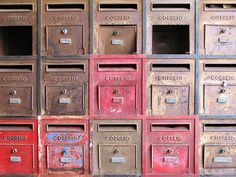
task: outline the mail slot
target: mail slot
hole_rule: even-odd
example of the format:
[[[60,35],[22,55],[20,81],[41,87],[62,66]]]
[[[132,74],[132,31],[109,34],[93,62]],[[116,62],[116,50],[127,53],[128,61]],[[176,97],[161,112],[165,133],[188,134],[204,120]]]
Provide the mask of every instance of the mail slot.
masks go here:
[[[83,0],[79,1],[73,0],[69,1],[61,0],[43,0],[42,17],[43,20],[42,25],[42,50],[41,54],[48,57],[61,56],[79,56],[84,55],[89,53],[89,0]]]
[[[119,56],[111,55],[107,56],[101,55],[93,56],[90,60],[91,73],[90,76],[90,91],[91,95],[90,98],[90,107],[91,115],[134,115],[141,114],[142,108],[142,97],[143,73],[143,69],[144,59],[142,55]]]
[[[102,0],[94,0],[94,19],[93,17],[94,24],[93,36],[94,42],[94,49],[93,53],[98,54],[133,54],[142,52],[142,0],[130,0],[126,1],[124,0],[118,1],[114,0],[110,1]]]
[[[141,121],[139,120],[94,120],[92,121],[93,129],[93,175],[140,175],[141,173]]]
[[[42,62],[43,74],[42,90],[43,92],[42,96],[43,104],[43,109],[42,113],[48,115],[84,115],[88,113],[88,60],[83,60],[78,61],[72,60],[67,60],[66,62],[61,60],[52,60],[54,61],[45,60]]]
[[[31,116],[37,114],[37,105],[36,75],[36,62],[31,60],[15,61],[1,61],[0,64],[0,106],[1,104],[0,111],[0,116]],[[27,64],[22,64],[25,62]]]
[[[17,120],[1,119],[0,122],[0,175],[7,175],[16,174],[21,175],[38,174],[38,147],[37,120]]]
[[[236,148],[235,144],[236,136],[236,121],[233,119],[226,119],[216,119],[210,120],[204,119],[200,121],[200,140],[199,163],[199,173],[202,175],[210,175],[229,176],[235,174],[236,166]]]
[[[146,53],[150,55],[153,54],[194,54],[195,52],[195,0],[181,0],[177,2],[169,0],[146,0],[146,17],[147,21],[146,30]]]
[[[235,98],[236,80],[236,61],[233,59],[228,60],[222,59],[223,60],[211,59],[202,59],[201,62],[201,79],[199,92],[201,102],[201,106],[200,111],[202,114],[209,115],[232,115],[236,114]]]
[[[8,0],[2,0],[0,3],[0,56],[36,56],[37,42],[37,0],[24,0],[24,2],[17,0],[13,0],[9,2]]]
[[[195,73],[194,60],[192,59],[183,59],[185,60],[175,59],[148,59],[147,64],[147,68],[146,101],[146,113],[150,115],[174,115],[172,116],[181,115],[190,115],[194,114],[194,71]]]
[[[198,154],[198,149],[197,129],[196,124],[198,119],[196,116],[168,117],[153,117],[149,116],[144,120],[143,141],[143,174],[146,176],[194,176],[198,174],[197,162]]]
[[[236,53],[236,34],[235,36],[236,28],[235,24],[236,14],[236,2],[228,0],[224,1],[218,1],[202,0],[200,5],[201,9],[201,28],[200,26],[201,34],[201,52],[202,54],[213,55],[235,55]]]
[[[42,165],[43,167],[40,174],[45,175],[85,175],[89,173],[89,145],[88,143],[89,139],[88,135],[89,129],[87,120],[76,120],[72,119],[69,123],[67,120],[54,120],[44,119],[42,122],[42,130],[41,134],[42,142],[42,160],[43,158]]]

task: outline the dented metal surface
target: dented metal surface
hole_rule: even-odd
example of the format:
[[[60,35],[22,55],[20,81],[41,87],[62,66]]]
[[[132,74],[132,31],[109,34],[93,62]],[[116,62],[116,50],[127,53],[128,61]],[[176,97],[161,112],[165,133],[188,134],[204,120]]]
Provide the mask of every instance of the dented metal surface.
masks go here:
[[[201,18],[200,27],[200,53],[210,55],[236,55],[236,38],[235,33],[236,29],[235,22],[236,16],[235,5],[235,1],[229,0],[222,1],[218,0],[201,0],[200,3]]]
[[[236,81],[236,59],[224,59],[220,60],[208,59],[202,59],[200,62],[200,85],[199,89],[200,101],[200,113],[207,115],[232,115],[236,114],[235,99],[234,100],[235,95]]]
[[[56,60],[50,61],[45,59],[42,63],[43,74],[42,91],[43,109],[42,113],[48,115],[84,115],[88,113],[88,60],[82,60],[78,61],[72,60],[62,61]]]
[[[46,119],[42,121],[42,130],[41,134],[42,144],[42,157],[43,155],[42,168],[39,174],[46,175],[61,175],[65,174],[70,175],[85,175],[89,173],[89,135],[88,130],[89,132],[88,122],[86,119],[82,120],[70,120],[69,124],[67,120],[50,120]]]
[[[78,1],[72,0],[73,1],[55,0],[43,0],[42,3],[43,8],[42,19],[42,36],[41,34],[42,42],[42,48],[41,55],[49,57],[58,56],[77,56],[84,55],[89,53],[89,1],[87,0]]]
[[[194,115],[194,86],[195,70],[194,59],[185,59],[181,60],[177,59],[147,59],[147,65],[146,69],[147,73],[146,75],[147,79],[146,84],[146,113],[154,115],[174,115],[172,116],[181,115]]]
[[[123,0],[116,1],[116,0],[112,1],[100,0],[94,0],[94,25],[93,34],[94,46],[93,46],[95,54],[133,54],[138,53],[139,55],[142,51],[142,0],[131,0],[127,1]]]
[[[93,175],[141,175],[141,163],[142,165],[141,156],[141,121],[139,120],[92,120],[93,126]]]
[[[200,135],[199,158],[199,174],[223,176],[230,176],[235,174],[236,170],[236,162],[235,164],[236,156],[236,148],[235,144],[236,138],[236,121],[233,119],[227,119],[223,119],[211,120],[201,120],[199,125],[200,131]]]
[[[38,122],[35,120],[17,120],[1,119],[0,122],[0,161],[1,165],[0,168],[0,172],[1,176],[5,174],[21,175],[36,174],[38,173],[38,132]]]
[[[198,155],[197,151],[198,149],[198,133],[197,131],[198,127],[195,127],[198,119],[197,116],[183,117],[146,117],[143,127],[143,152],[143,172],[145,176],[194,176],[198,174],[198,165],[197,161]]]
[[[146,49],[145,53],[150,55],[153,54],[195,54],[195,16],[196,12],[195,7],[195,0],[182,0],[177,2],[169,0],[148,0],[143,3],[146,3],[147,20],[146,31]]]
[[[91,70],[90,79],[90,94],[91,92],[90,101],[90,109],[91,115],[140,115],[142,110],[142,101],[143,69],[144,59],[142,55],[136,55],[132,56],[124,55],[126,56],[112,55],[108,56],[102,55],[98,55],[100,56],[95,56],[90,59],[90,66]]]
[[[0,113],[1,116],[32,116],[37,114],[37,100],[36,77],[36,61],[24,60],[19,61],[14,60],[10,61],[0,61],[0,99],[1,97],[0,104],[1,104]]]

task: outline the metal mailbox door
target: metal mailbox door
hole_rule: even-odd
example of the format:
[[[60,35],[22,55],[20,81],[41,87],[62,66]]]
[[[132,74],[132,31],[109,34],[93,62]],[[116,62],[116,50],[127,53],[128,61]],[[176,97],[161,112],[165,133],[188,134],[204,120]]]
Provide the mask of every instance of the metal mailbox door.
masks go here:
[[[204,168],[236,168],[236,146],[232,145],[209,145],[209,144],[204,146]]]
[[[113,114],[117,113],[128,114],[135,114],[137,111],[137,94],[136,89],[137,91],[136,85],[119,85],[115,86],[111,85],[112,86],[106,85],[99,85],[98,90],[98,108],[101,114]]]
[[[215,55],[231,55],[236,54],[236,26],[222,26],[206,25],[205,28],[205,52],[206,54]]]
[[[100,30],[99,35],[100,36],[99,43],[99,53],[102,54],[131,54],[136,53],[136,27],[134,26],[100,26]]]
[[[124,144],[126,145],[99,145],[99,168],[101,169],[101,173],[106,174],[120,174],[124,172],[129,174],[133,174],[136,172],[137,166],[137,162],[138,164],[136,157],[137,147],[134,145],[130,145]]]
[[[0,113],[6,115],[4,114],[11,115],[31,115],[33,111],[33,91],[32,87],[28,86],[24,86],[20,87],[16,86],[1,86],[0,89],[0,105],[1,103]]]
[[[47,42],[46,44],[48,53],[50,53],[50,55],[56,56],[75,55],[83,55],[84,52],[83,47],[83,39],[84,41],[83,32],[83,27],[82,25],[80,26],[48,26],[46,29],[46,34]]]
[[[190,149],[189,145],[152,145],[152,166],[153,170],[157,173],[164,174],[166,173],[171,174],[181,174],[188,173],[189,171],[189,163],[190,157],[189,153]]]
[[[225,87],[221,85],[204,85],[204,106],[205,114],[218,115],[236,114],[236,102],[234,97],[236,96],[236,86],[232,85],[227,85],[229,86]]]
[[[77,171],[83,169],[84,165],[84,151],[82,146],[78,146],[62,145],[51,145],[47,146],[47,155],[48,153],[47,160],[48,164],[47,165],[48,169],[56,171],[65,171],[69,170],[70,171],[72,170]]]
[[[9,174],[28,173],[33,173],[34,164],[34,160],[38,160],[33,158],[34,150],[32,145],[0,145],[0,170],[1,173]]]
[[[189,86],[168,86],[156,85],[152,85],[151,92],[152,97],[152,101],[151,105],[152,105],[153,114],[164,115],[188,115],[189,113],[189,94],[190,90]]]
[[[84,99],[85,89],[83,85],[78,85],[76,86],[47,86],[46,89],[46,111],[48,114],[55,115],[60,114],[75,115],[79,115],[84,114]]]

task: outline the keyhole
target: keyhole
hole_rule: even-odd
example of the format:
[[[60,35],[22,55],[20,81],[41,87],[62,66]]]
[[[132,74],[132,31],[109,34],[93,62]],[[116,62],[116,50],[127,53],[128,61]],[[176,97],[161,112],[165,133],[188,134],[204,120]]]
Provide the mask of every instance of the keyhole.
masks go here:
[[[12,90],[11,93],[11,95],[16,95],[17,91],[16,93],[16,90]]]
[[[63,154],[67,154],[67,150],[63,149],[65,150],[62,150],[62,154],[65,155]]]
[[[63,29],[62,32],[63,34],[67,34],[68,32],[68,30],[67,29]]]
[[[114,151],[115,154],[119,153],[119,151],[120,150],[116,149]]]
[[[118,35],[118,33],[119,32],[115,31],[111,34],[116,35]]]
[[[221,89],[220,92],[221,93],[225,93],[226,90],[225,89]]]
[[[62,93],[62,94],[66,94],[67,92],[67,90],[63,90]]]
[[[222,154],[226,152],[224,151],[226,150],[222,149],[218,152],[221,153],[222,153]]]
[[[220,29],[222,30],[219,32],[224,33],[226,32],[226,29]]]
[[[15,147],[12,151],[12,153],[16,153],[17,151],[17,149]]]
[[[120,92],[117,88],[115,91],[114,89],[114,93],[117,94]]]
[[[168,90],[167,93],[168,94],[170,94],[174,92],[172,90]]]
[[[172,153],[174,151],[172,149],[168,149],[167,152],[168,153]]]

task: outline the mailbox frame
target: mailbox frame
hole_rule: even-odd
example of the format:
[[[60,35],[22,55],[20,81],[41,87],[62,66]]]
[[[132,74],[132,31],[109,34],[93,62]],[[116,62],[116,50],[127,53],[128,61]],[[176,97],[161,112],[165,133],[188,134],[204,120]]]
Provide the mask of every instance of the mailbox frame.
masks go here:
[[[83,0],[79,1],[75,0],[72,0],[68,2],[63,0],[42,0],[42,24],[41,28],[42,34],[41,36],[42,42],[41,56],[51,59],[69,56],[73,56],[82,57],[90,53],[90,0]],[[56,44],[55,40],[50,41],[50,37],[55,37],[55,39],[60,38],[60,43]],[[58,28],[57,34],[53,33],[49,33],[51,28]],[[60,45],[67,45],[71,45],[67,47]],[[81,40],[77,40],[80,35]],[[66,15],[63,15],[63,12],[66,13]],[[72,41],[75,40],[76,44]]]
[[[6,48],[0,49],[1,54],[0,58],[7,59],[36,59],[37,54],[38,40],[38,34],[37,36],[38,28],[38,0],[24,0],[24,2],[17,0],[13,0],[10,2],[7,0],[2,0],[0,4],[4,6],[0,11],[1,17],[0,21],[1,35],[1,40],[5,43],[1,46],[8,45],[8,51]],[[26,48],[21,48],[23,44],[20,44],[21,40],[24,40]],[[16,36],[13,34],[21,35],[21,38],[15,41]],[[4,38],[4,33],[6,33],[9,32],[9,36]],[[13,48],[20,48],[21,50],[13,50]],[[9,40],[8,44],[5,40]],[[25,34],[23,33],[24,31],[26,31]],[[14,42],[15,43],[9,43]],[[27,38],[27,43],[26,41]]]
[[[5,146],[6,149],[8,146],[13,148],[21,146],[21,148],[25,147],[25,149],[28,145],[28,149],[30,147],[32,151],[32,155],[31,159],[32,163],[32,168],[27,170],[32,172],[21,172],[23,171],[15,172],[0,172],[1,175],[16,175],[16,174],[20,176],[30,175],[34,175],[38,174],[39,169],[38,154],[39,154],[38,147],[38,122],[35,118],[34,120],[19,119],[12,118],[14,119],[3,118],[5,119],[0,119],[0,125],[4,125],[9,127],[4,127],[0,130],[1,132],[1,139],[0,146]],[[18,138],[15,140],[5,140],[3,139],[4,137],[9,138]],[[15,166],[15,168],[20,168],[17,166]],[[21,128],[20,126],[22,126],[22,130]],[[16,152],[14,153],[17,153],[17,149]]]
[[[142,20],[143,6],[143,2],[140,0],[129,0],[128,2],[124,0],[121,0],[118,2],[114,0],[110,2],[109,2],[105,0],[96,0],[92,1],[94,2],[92,9],[93,9],[93,28],[92,32],[93,48],[93,54],[104,54],[106,53],[102,53],[99,49],[99,41],[100,26],[122,26],[135,27],[136,29],[136,42],[135,46],[136,50],[134,53],[130,53],[131,54],[141,54],[143,46],[142,45],[143,35],[142,28],[143,18]],[[129,54],[129,53],[124,53],[124,52],[120,54]],[[112,53],[114,56],[114,54],[118,54],[120,53]],[[102,7],[99,5],[103,5]],[[118,7],[115,6],[117,5]]]
[[[41,131],[40,135],[42,144],[41,152],[42,154],[40,166],[40,174],[41,176],[48,175],[46,176],[64,175],[87,176],[89,175],[90,163],[89,151],[90,151],[89,145],[90,139],[89,140],[90,132],[90,127],[88,121],[88,117],[86,117],[82,120],[74,119],[70,119],[69,123],[67,119],[62,120],[60,119],[51,119],[49,116],[49,119],[45,118],[45,119],[41,121],[40,125],[41,127]],[[62,170],[50,170],[48,167],[49,160],[48,159],[49,155],[46,149],[50,146],[64,146],[68,148],[71,147],[81,147],[83,152],[83,158],[82,162],[83,168],[78,168],[74,167],[74,170],[70,170],[69,167]],[[69,137],[73,137],[73,133],[76,138],[78,139],[69,140],[61,140],[65,142],[64,143],[59,141],[61,139],[56,140],[52,138],[55,137],[63,137],[61,138],[68,136],[65,134],[69,134]],[[53,162],[52,165],[54,165]],[[64,128],[62,127],[65,126]]]
[[[234,30],[236,30],[235,22],[236,16],[236,14],[235,7],[231,9],[229,8],[224,9],[225,4],[226,5],[235,5],[235,2],[232,0],[223,1],[217,0],[200,0],[200,5],[199,9],[200,13],[200,42],[200,54],[203,55],[207,55],[205,56],[212,55],[217,56],[236,55],[236,51],[234,49],[236,44],[235,39],[236,41],[236,37],[234,36],[235,40],[233,46],[229,47],[225,52],[218,50],[220,51],[215,51],[214,48],[216,49],[220,48],[220,43],[219,46],[211,47],[214,49],[209,51],[206,47],[210,45],[206,43],[206,30],[207,26],[212,26],[212,25],[219,28],[228,26],[229,27],[233,27],[234,25]],[[233,47],[233,51],[229,51],[229,49]],[[224,34],[219,31],[219,35]],[[212,32],[214,36],[218,35]],[[214,42],[212,42],[212,45],[214,45]],[[224,41],[221,42],[224,43]],[[228,50],[229,52],[227,53]]]
[[[80,60],[73,60],[70,59],[66,60],[42,60],[42,75],[43,73],[42,80],[42,115],[48,115],[56,116],[71,115],[68,117],[75,116],[83,116],[88,114],[89,84],[89,63],[88,59]],[[59,100],[56,102],[56,98],[60,99],[64,97],[65,98],[70,98],[67,105],[66,100],[59,105]],[[76,95],[77,97],[79,93],[82,95],[80,99],[73,99]],[[63,89],[70,90],[62,94],[57,92],[64,90]],[[52,96],[56,96],[54,100],[50,99]],[[66,112],[66,108],[70,110],[70,112]],[[72,106],[66,106],[72,103]],[[52,94],[50,98],[49,92]],[[65,110],[60,112],[60,109]],[[52,106],[51,103],[55,103]],[[58,107],[61,105],[61,108]]]
[[[91,155],[91,160],[93,164],[93,169],[92,167],[91,174],[94,176],[100,176],[104,175],[115,176],[119,175],[124,176],[131,176],[133,177],[140,176],[142,172],[141,170],[142,152],[142,116],[139,117],[135,116],[129,116],[128,115],[127,120],[117,119],[108,119],[104,117],[102,118],[92,117],[90,120],[90,124],[92,128],[91,135],[92,148]],[[98,150],[97,146],[101,146],[103,145],[107,146],[111,145],[118,146],[122,146],[135,145],[136,147],[137,162],[136,163],[136,172],[132,173],[133,174],[126,172],[121,172],[118,174],[110,174],[112,173],[107,174],[101,170],[98,169],[99,164],[95,164],[100,162],[100,161],[98,157]],[[130,135],[135,133],[135,129],[131,130],[128,129],[129,125],[131,126],[134,125],[136,126],[136,134],[137,134],[135,139],[130,139],[129,145],[121,140],[121,142],[117,140],[118,141],[111,142],[113,141],[106,143],[105,140],[102,141],[102,137],[109,136],[109,132],[110,133],[114,134],[114,137],[119,137],[118,134],[120,133],[122,138],[123,137],[127,137],[124,135]],[[110,125],[115,125],[119,126],[120,125],[127,126],[125,127],[123,132],[120,130],[117,131],[113,129],[114,130],[105,129],[100,129],[101,132],[99,132],[99,124]],[[129,133],[129,131],[133,131]],[[102,135],[102,133],[104,134],[106,135]]]
[[[223,147],[227,150],[227,146],[235,146],[236,131],[235,127],[236,121],[234,118],[230,118],[222,117],[223,118],[207,119],[201,119],[199,122],[199,134],[200,138],[199,149],[199,175],[207,175],[211,176],[218,175],[230,175],[228,176],[235,174],[236,168],[224,167],[223,167],[225,163],[221,163],[222,167],[218,166],[219,167],[205,168],[204,169],[205,164],[204,163],[204,159],[205,155],[204,152],[204,147],[208,146],[212,146],[219,147],[217,148]],[[220,153],[218,157],[222,156]],[[228,153],[228,157],[230,156]],[[214,129],[215,126],[215,131]]]
[[[144,2],[146,11],[146,17],[144,17],[146,24],[144,27],[145,35],[145,53],[148,55],[194,55],[196,52],[196,45],[195,43],[197,40],[195,36],[196,31],[195,28],[197,27],[195,18],[196,14],[196,4],[195,0],[183,0],[180,2],[174,2],[170,0],[164,0],[160,1],[154,0],[148,0]],[[184,34],[186,39],[186,43],[180,49],[169,48],[169,53],[166,51],[159,51],[156,48],[154,52],[153,45],[153,40],[154,30],[157,31],[155,35],[162,34],[164,39],[164,35],[169,33],[169,35],[172,33],[174,37],[180,36],[180,34]],[[176,30],[171,31],[167,32],[169,24]],[[176,40],[181,40],[180,38],[176,38]],[[177,36],[174,36],[176,32]],[[180,28],[175,28],[178,26]]]
[[[198,174],[198,141],[199,137],[198,132],[198,116],[193,115],[195,116],[145,116],[145,118],[143,121],[143,127],[142,125],[143,130],[142,143],[143,141],[142,148],[143,148],[142,155],[143,159],[142,172],[144,176],[167,176],[171,176],[178,177],[179,175],[188,176],[197,176]],[[188,143],[190,147],[190,151],[192,158],[188,160],[190,165],[192,162],[192,168],[189,168],[190,173],[181,174],[181,173],[177,175],[177,174],[170,173],[172,174],[164,173],[156,173],[152,172],[148,173],[148,170],[151,170],[151,165],[149,164],[151,159],[148,158],[147,154],[150,153],[150,149],[149,151],[147,146],[152,145],[153,139],[152,141],[151,134],[154,136],[154,133],[151,133],[151,131],[152,130],[148,127],[152,124],[153,122],[153,124],[158,123],[161,125],[166,124],[170,125],[172,123],[176,125],[180,125],[182,124],[189,125],[190,132],[188,133],[188,130],[179,130],[180,134],[184,133],[189,134],[189,137],[192,137],[196,139],[191,142],[193,143],[193,147]],[[189,140],[185,140],[185,142],[181,143],[167,143],[161,142],[160,144],[154,143],[156,145],[175,145],[173,146],[182,145],[186,145],[187,141]],[[161,134],[174,135],[176,135],[174,130],[171,127],[170,130],[160,130]],[[150,140],[147,140],[149,136]],[[158,134],[157,130],[156,134]],[[147,135],[150,134],[150,136]]]
[[[147,59],[146,72],[146,109],[146,114],[151,115],[157,115],[161,116],[168,115],[168,112],[163,111],[167,108],[161,108],[161,104],[160,109],[154,110],[152,97],[154,99],[152,92],[153,86],[164,89],[170,87],[186,88],[188,91],[188,107],[186,111],[189,113],[185,114],[181,114],[181,112],[178,108],[178,113],[174,111],[175,113],[174,115],[170,113],[170,116],[175,116],[180,113],[179,117],[180,116],[187,115],[193,115],[194,113],[195,98],[194,94],[195,86],[195,63],[194,59],[157,59]],[[165,95],[168,96],[168,94]],[[180,107],[182,106],[177,106]]]
[[[145,107],[145,96],[146,98],[145,91],[145,86],[146,80],[145,75],[146,71],[145,67],[146,61],[145,57],[142,55],[93,55],[90,59],[90,111],[90,115],[100,117],[100,115],[109,115],[111,119],[114,115],[122,116],[121,117],[121,119],[123,119],[125,114],[125,116],[136,115],[140,115],[144,113]],[[105,110],[104,113],[98,112],[98,102],[99,100],[97,99],[98,87],[99,85],[106,86],[115,86],[119,87],[132,85],[134,87],[135,85],[136,91],[136,103],[132,103],[137,105],[136,106],[136,110],[131,113],[126,113],[128,112],[117,114],[111,114],[113,113],[108,114]],[[105,67],[104,71],[100,69],[101,74],[99,74],[98,66],[99,64],[110,65],[117,65],[121,64],[127,65],[131,64],[132,65],[136,65],[135,73],[131,71],[133,70],[122,71],[125,73],[130,73],[130,76],[132,76],[136,79],[130,80],[128,81],[130,82],[125,81],[122,84],[122,80],[117,82],[116,80],[107,82],[103,77],[105,72],[110,73],[115,72],[113,73],[119,72],[118,76],[124,76],[126,77],[119,68],[114,70],[112,71],[108,71]],[[104,80],[99,80],[97,79],[98,77],[103,78],[103,79]],[[132,84],[128,84],[126,83],[132,82]],[[93,76],[96,75],[96,77]],[[113,74],[108,74],[111,75]]]

